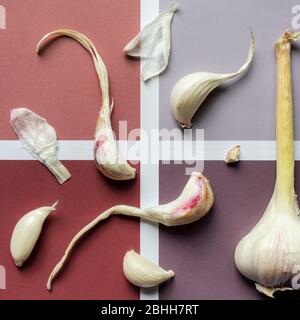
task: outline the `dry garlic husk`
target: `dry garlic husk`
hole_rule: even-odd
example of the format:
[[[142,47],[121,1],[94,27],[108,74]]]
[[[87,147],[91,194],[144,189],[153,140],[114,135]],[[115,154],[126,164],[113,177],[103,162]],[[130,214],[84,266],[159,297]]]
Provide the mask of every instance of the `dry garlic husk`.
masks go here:
[[[261,292],[273,298],[274,292],[291,289],[291,283],[294,276],[293,268],[297,269],[300,264],[300,223],[299,210],[294,188],[294,156],[293,133],[293,114],[292,91],[291,64],[291,43],[299,38],[300,33],[287,32],[276,42],[277,86],[276,127],[277,149],[276,180],[274,191],[270,201],[262,217],[258,223],[238,244],[235,251],[235,263],[238,269],[245,277],[256,282],[256,288]]]
[[[171,109],[174,116],[177,121],[182,128],[192,128],[192,123],[191,121],[196,112],[210,93],[217,87],[227,80],[234,78],[240,75],[248,69],[252,61],[254,53],[254,39],[252,31],[251,36],[250,47],[247,59],[244,65],[235,73],[223,74],[204,72],[198,72],[186,75],[176,83],[172,90],[170,98]]]
[[[146,288],[153,287],[158,285],[174,277],[175,273],[171,270],[166,270],[155,264],[149,260],[137,253],[133,249],[125,254],[123,261],[123,268],[124,274],[128,281],[134,285],[139,287]]]
[[[99,113],[95,134],[94,155],[95,162],[97,167],[102,174],[107,177],[114,180],[127,180],[134,179],[136,174],[136,169],[132,168],[123,158],[119,152],[118,148],[111,125],[111,113],[113,109],[113,101],[110,101],[109,88],[109,81],[106,67],[102,59],[94,45],[87,37],[76,31],[64,29],[60,30],[57,30],[47,34],[41,39],[37,46],[37,52],[40,53],[43,48],[50,42],[60,37],[65,36],[72,38],[81,44],[92,56],[102,92],[102,106]]]
[[[33,250],[42,230],[43,225],[45,220],[52,211],[54,211],[57,204],[57,202],[50,207],[42,207],[34,210],[28,213],[21,218],[16,225],[13,231],[10,244],[10,250],[16,266],[21,267],[28,258]]]
[[[233,147],[228,151],[225,159],[225,163],[228,164],[235,163],[239,161],[240,155],[241,146],[239,145],[237,145]]]
[[[49,169],[56,178],[61,185],[71,177],[71,175],[65,167],[57,158],[57,136],[54,128],[47,123],[46,119],[39,116],[27,108],[18,108],[16,109],[11,109],[10,118],[11,125],[19,138],[27,150]]]
[[[152,22],[146,25],[138,35],[137,35],[128,43],[124,49],[125,54],[129,56],[141,58],[142,63],[141,70],[141,75],[144,81],[146,81],[162,73],[167,68],[169,60],[171,45],[171,25],[174,14],[178,8],[178,2],[174,1],[168,9],[164,11]]]
[[[170,226],[174,226],[188,224],[200,219],[208,213],[214,202],[214,197],[211,187],[207,178],[200,173],[196,172],[193,172],[182,192],[177,199],[167,204],[155,206],[150,208],[142,209],[125,205],[118,205],[113,207],[102,213],[78,232],[73,238],[67,248],[64,255],[54,268],[49,277],[47,285],[48,290],[51,290],[52,282],[61,269],[62,269],[70,255],[72,250],[81,237],[95,227],[99,222],[108,218],[112,215],[122,215],[136,217]]]

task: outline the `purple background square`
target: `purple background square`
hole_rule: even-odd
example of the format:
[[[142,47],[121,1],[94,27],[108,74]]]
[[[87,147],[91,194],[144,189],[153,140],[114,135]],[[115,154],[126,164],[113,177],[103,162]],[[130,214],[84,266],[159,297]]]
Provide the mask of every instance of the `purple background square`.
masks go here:
[[[236,71],[245,61],[248,51],[250,38],[249,27],[253,28],[256,44],[255,55],[251,68],[247,74],[240,79],[231,80],[214,91],[208,98],[195,117],[193,122],[194,128],[205,129],[205,140],[273,140],[275,136],[274,127],[275,93],[275,72],[274,43],[284,30],[291,27],[293,6],[300,3],[296,0],[180,0],[179,10],[174,16],[172,28],[172,47],[169,68],[160,76],[160,127],[171,129],[178,127],[171,113],[169,99],[171,90],[176,81],[183,76],[189,73],[200,71],[227,73]],[[293,64],[295,89],[300,86],[300,59],[299,50],[295,50]],[[295,118],[295,139],[300,140],[300,117]],[[300,90],[294,90],[294,97],[296,110],[300,110]],[[171,0],[160,0],[161,10],[169,6]]]
[[[272,194],[275,181],[275,161],[244,161],[233,167],[228,167],[221,161],[206,161],[204,173],[210,180],[215,196],[215,202],[213,208],[209,214],[201,220],[189,225],[177,227],[169,227],[160,226],[160,265],[175,271],[175,278],[160,287],[160,299],[265,299],[262,295],[256,291],[254,283],[244,278],[236,269],[234,263],[234,251],[237,244],[242,237],[249,232],[258,221],[265,209]],[[165,203],[176,198],[181,191],[188,178],[185,174],[185,165],[160,165],[160,203]],[[296,192],[300,190],[300,163],[296,161]]]

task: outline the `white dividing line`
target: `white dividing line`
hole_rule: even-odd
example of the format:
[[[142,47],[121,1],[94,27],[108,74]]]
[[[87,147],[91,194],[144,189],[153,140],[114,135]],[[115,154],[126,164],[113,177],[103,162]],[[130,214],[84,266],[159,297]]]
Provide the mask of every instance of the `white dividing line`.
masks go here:
[[[159,125],[159,80],[157,76],[146,84],[141,80],[140,84],[141,96],[141,129],[150,136],[151,129],[158,129]],[[141,164],[140,183],[140,205],[143,208],[159,204],[159,152],[155,152],[151,156],[158,156],[154,160],[155,164]],[[141,221],[140,230],[140,253],[158,265],[159,259],[159,228],[157,224]],[[141,0],[141,29],[148,23],[152,21],[159,13],[159,0]],[[159,300],[159,293],[158,288],[146,289],[141,289],[140,294],[140,300]],[[145,137],[141,136],[142,149],[141,147],[141,155],[149,151]],[[159,140],[151,142],[153,146],[159,146]]]
[[[269,161],[276,160],[276,141],[204,141],[204,147],[201,141],[199,145],[194,141],[162,141],[158,142],[157,139],[153,139],[152,145],[148,145],[145,138],[143,142],[137,141],[118,141],[119,148],[121,152],[127,160],[142,160],[142,179],[146,179],[145,181],[144,190],[151,189],[153,194],[153,186],[149,187],[147,186],[152,180],[158,181],[157,173],[152,177],[153,172],[148,171],[157,169],[158,160],[168,161],[179,160],[177,161],[190,160],[203,160],[203,154],[205,160],[223,160],[228,150],[237,144],[241,145],[241,160]],[[60,140],[58,150],[58,158],[61,160],[93,160],[93,147],[94,141],[90,140],[80,140],[76,141]],[[33,160],[34,158],[24,149],[22,144],[17,140],[0,140],[0,160]],[[150,158],[140,157],[141,152],[131,153],[130,150],[133,146],[135,150],[147,149],[151,148],[151,152],[146,153]],[[300,141],[295,141],[295,160],[300,161]],[[154,193],[156,192],[156,196],[150,200],[147,194],[147,200],[143,200],[147,204],[154,200],[158,201],[158,191],[156,186]],[[152,159],[155,163],[149,161]],[[147,181],[148,177],[152,178]],[[150,119],[148,114],[147,119]]]

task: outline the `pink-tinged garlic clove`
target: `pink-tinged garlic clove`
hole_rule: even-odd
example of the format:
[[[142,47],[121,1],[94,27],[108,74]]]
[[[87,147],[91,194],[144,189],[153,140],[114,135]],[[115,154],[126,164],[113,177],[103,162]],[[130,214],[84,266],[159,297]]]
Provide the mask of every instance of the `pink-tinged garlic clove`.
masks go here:
[[[167,226],[172,226],[188,224],[200,219],[208,213],[212,206],[214,201],[214,195],[208,179],[202,174],[197,172],[193,172],[182,192],[177,199],[167,204],[151,208],[145,209],[146,215],[149,219],[162,223]]]

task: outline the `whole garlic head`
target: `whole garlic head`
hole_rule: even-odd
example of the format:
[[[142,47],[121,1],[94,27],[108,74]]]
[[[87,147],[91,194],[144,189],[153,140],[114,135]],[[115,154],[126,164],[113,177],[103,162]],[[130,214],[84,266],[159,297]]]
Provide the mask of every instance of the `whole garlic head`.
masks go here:
[[[259,222],[238,244],[235,251],[235,264],[239,271],[246,277],[268,288],[279,288],[286,285],[295,275],[295,267],[300,266],[300,222],[298,205],[295,199],[294,207],[290,207],[282,205],[280,212],[279,209],[280,204],[276,203],[276,199],[273,198],[269,204],[264,215]],[[298,211],[298,215],[294,214]]]
[[[42,207],[34,210],[28,213],[21,218],[16,225],[13,231],[11,239],[10,248],[11,253],[17,267],[21,267],[30,255],[40,235],[45,220],[52,211],[54,211],[57,204],[57,201],[53,206],[49,207]]]
[[[139,287],[146,288],[153,287],[158,285],[174,277],[175,273],[171,270],[167,271],[144,257],[138,254],[133,250],[126,252],[123,261],[123,268],[124,274],[128,281],[133,284]]]

